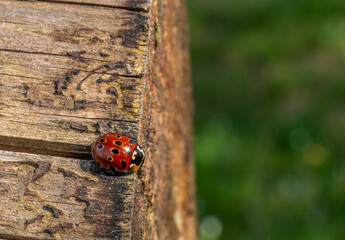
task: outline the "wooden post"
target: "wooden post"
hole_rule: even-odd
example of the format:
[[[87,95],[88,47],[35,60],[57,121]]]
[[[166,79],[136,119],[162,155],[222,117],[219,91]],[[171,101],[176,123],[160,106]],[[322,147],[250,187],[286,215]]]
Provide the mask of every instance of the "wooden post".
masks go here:
[[[1,0],[0,5],[0,239],[26,240],[47,239],[124,239],[191,240],[196,239],[193,156],[192,151],[191,92],[185,7],[182,0],[171,1],[131,0],[45,0],[31,1]],[[138,140],[146,153],[146,160],[142,170],[135,174],[121,175],[102,169],[91,159],[90,146],[100,134],[116,131]]]

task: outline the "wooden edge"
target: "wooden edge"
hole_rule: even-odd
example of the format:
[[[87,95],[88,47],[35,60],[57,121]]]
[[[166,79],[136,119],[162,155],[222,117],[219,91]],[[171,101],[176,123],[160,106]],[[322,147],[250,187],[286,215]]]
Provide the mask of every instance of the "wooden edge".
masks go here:
[[[140,138],[143,146],[147,152],[148,161],[144,164],[143,171],[138,173],[136,180],[132,224],[132,239],[179,239],[192,240],[197,239],[196,211],[194,177],[192,114],[193,110],[188,39],[188,30],[186,9],[184,0],[164,2],[155,0],[152,7],[150,44],[149,49],[149,61],[145,77],[146,83],[142,117],[140,121]]]

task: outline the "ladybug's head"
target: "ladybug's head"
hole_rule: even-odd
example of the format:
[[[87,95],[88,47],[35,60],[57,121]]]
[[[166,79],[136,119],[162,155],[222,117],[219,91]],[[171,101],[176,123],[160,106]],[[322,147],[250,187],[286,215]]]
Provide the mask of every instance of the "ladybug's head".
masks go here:
[[[133,172],[138,171],[140,167],[145,159],[145,156],[143,151],[139,145],[139,143],[133,152],[132,157],[130,163],[130,171]]]

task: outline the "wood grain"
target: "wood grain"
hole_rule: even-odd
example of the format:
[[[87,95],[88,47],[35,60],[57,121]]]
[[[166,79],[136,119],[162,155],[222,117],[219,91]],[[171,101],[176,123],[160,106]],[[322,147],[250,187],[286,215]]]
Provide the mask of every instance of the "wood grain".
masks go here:
[[[149,23],[146,14],[99,7],[98,11],[94,11],[94,6],[84,6],[57,4],[41,2],[0,1],[0,64],[1,68],[0,77],[0,120],[4,123],[0,127],[0,134],[3,144],[8,141],[4,137],[12,137],[11,143],[15,144],[16,139],[28,139],[86,145],[90,145],[100,132],[105,132],[111,129],[121,131],[134,137],[138,134],[137,126],[140,116],[143,89],[145,84],[142,78],[147,57],[147,46],[148,29],[136,30]],[[64,152],[64,148],[57,144],[56,149]],[[81,80],[80,90],[76,89]],[[98,21],[101,15],[103,20]]]
[[[91,161],[57,157],[45,157],[41,155],[22,153],[15,153],[7,151],[0,151],[1,156],[0,167],[0,237],[12,234],[18,237],[31,237],[37,239],[109,239],[114,237],[127,239],[130,235],[130,228],[127,223],[131,216],[131,211],[133,195],[130,190],[133,186],[133,176],[126,176],[119,179],[107,176],[98,177],[92,169]],[[116,234],[112,231],[116,230]]]
[[[164,2],[143,0],[45,0],[31,1],[5,0],[0,3],[0,239],[86,239],[168,239],[191,240],[196,239],[192,145],[191,94],[186,17],[183,1]],[[101,168],[91,159],[90,145],[97,137],[106,132],[119,132],[139,140],[147,155],[147,159],[140,173],[126,175],[117,174]]]
[[[147,0],[34,0],[37,1],[47,2],[60,3],[65,3],[83,5],[99,6],[117,8],[122,8],[131,11],[143,12],[147,12],[149,10],[150,4],[151,2]]]

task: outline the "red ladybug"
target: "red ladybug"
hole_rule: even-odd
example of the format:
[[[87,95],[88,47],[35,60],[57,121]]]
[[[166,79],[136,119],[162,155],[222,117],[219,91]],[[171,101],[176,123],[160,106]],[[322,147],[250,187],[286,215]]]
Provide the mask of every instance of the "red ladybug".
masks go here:
[[[93,144],[92,151],[92,155],[95,160],[100,163],[102,167],[108,169],[112,166],[116,171],[123,172],[128,171],[133,172],[138,171],[140,167],[144,160],[144,153],[139,144],[134,140],[124,135],[117,133],[107,133],[98,138],[97,141]]]

